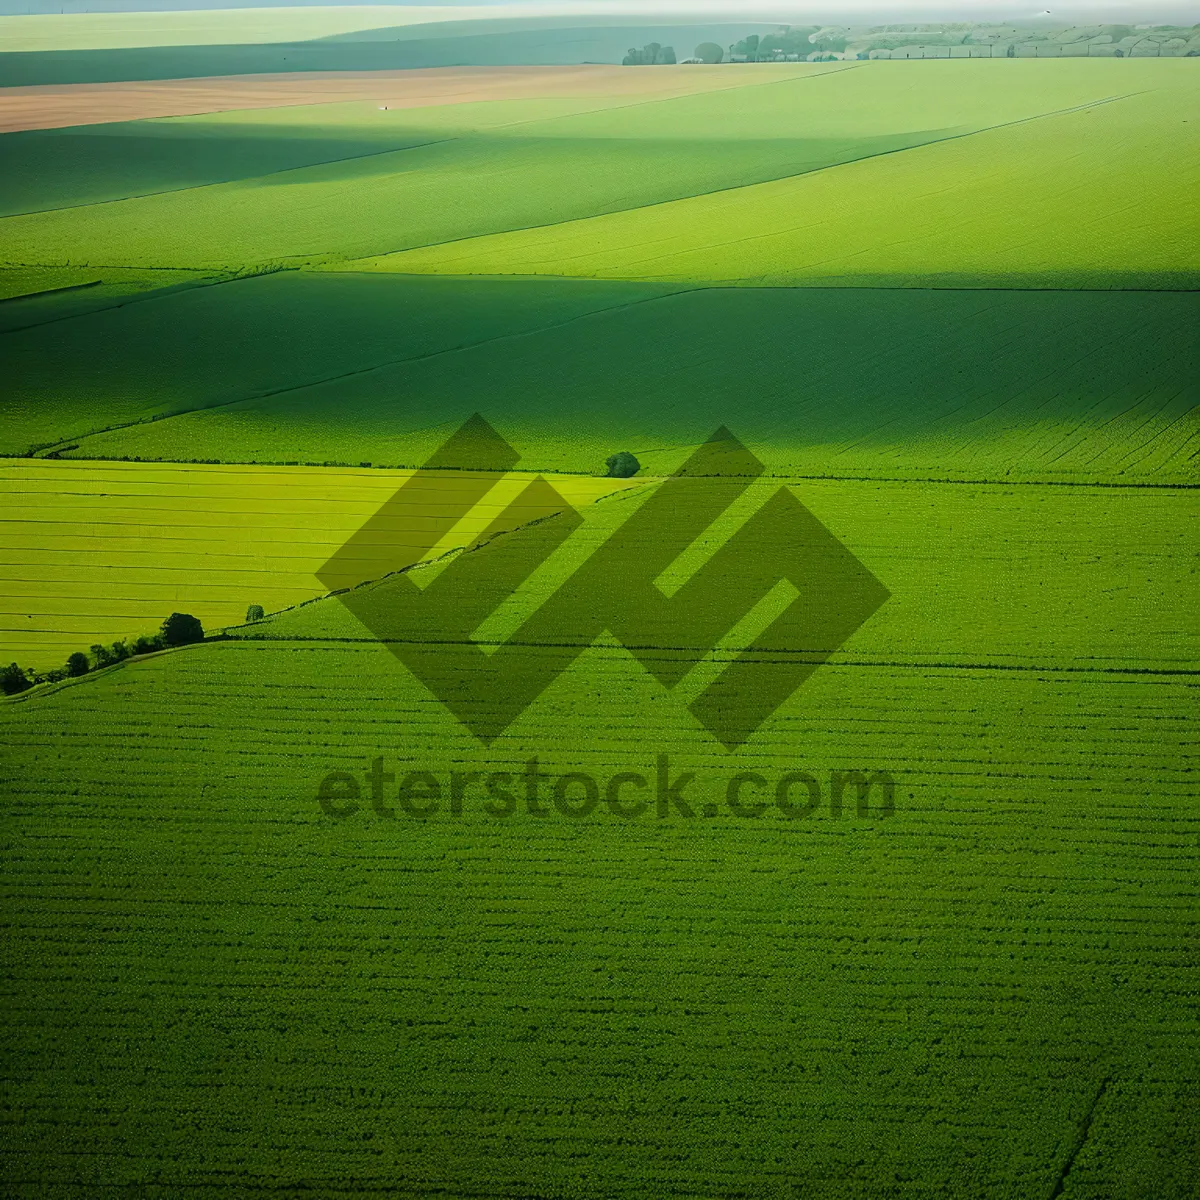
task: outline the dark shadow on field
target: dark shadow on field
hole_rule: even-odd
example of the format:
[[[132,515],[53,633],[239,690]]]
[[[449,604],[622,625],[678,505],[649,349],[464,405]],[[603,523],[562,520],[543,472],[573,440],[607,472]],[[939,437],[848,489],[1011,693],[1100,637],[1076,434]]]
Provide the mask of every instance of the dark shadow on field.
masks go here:
[[[397,149],[437,136],[403,127],[337,126],[206,122],[168,119],[106,124],[63,129],[22,131],[0,135],[0,216],[79,206],[241,179]]]
[[[0,406],[5,434],[0,450],[19,453],[173,413],[289,394],[322,380],[348,381],[392,363],[448,353],[487,340],[553,327],[596,310],[668,293],[663,285],[528,281],[475,282],[391,276],[281,272],[141,297],[112,297],[106,310],[78,315],[71,296],[9,301],[1,307],[8,326],[30,325],[0,335],[6,371]],[[245,459],[245,450],[230,442],[222,452],[200,454],[189,433],[171,432],[172,458]],[[411,430],[407,415],[395,432]],[[171,275],[194,282],[194,272]],[[101,272],[81,272],[81,279],[91,279]]]
[[[314,43],[329,44],[428,41],[434,39],[525,34],[532,44],[546,48],[558,45],[577,45],[603,40],[619,62],[631,43],[641,45],[653,40],[679,47],[679,38],[702,34],[705,39],[715,39],[722,45],[752,33],[766,34],[776,30],[778,26],[751,22],[735,22],[698,26],[677,24],[652,26],[646,24],[630,25],[618,19],[600,20],[594,14],[585,16],[552,16],[550,28],[545,17],[519,17],[470,20],[454,20],[363,29],[311,39]]]
[[[1200,377],[1200,295],[1168,292],[904,289],[713,289],[667,293],[662,286],[578,280],[497,280],[287,275],[239,283],[58,326],[54,356],[30,332],[17,394],[66,435],[71,419],[47,419],[70,395],[95,423],[115,413],[113,396],[153,411],[220,405],[203,412],[131,427],[84,441],[78,455],[420,465],[468,411],[479,410],[522,451],[521,468],[596,472],[615,449],[631,449],[651,473],[668,472],[716,426],[731,420],[773,471],[825,474],[921,473],[940,478],[1003,478],[1063,470],[1116,478],[1156,472],[1171,454],[1182,472]],[[1138,464],[1164,432],[1172,449]]]
[[[331,39],[286,43],[180,46],[0,53],[0,78],[6,86],[106,82],[288,72],[409,69],[427,67],[505,65],[573,65],[582,62],[619,63],[629,46],[655,40],[689,50],[701,41],[714,40],[723,46],[753,31],[768,32],[775,27],[742,23],[731,25],[630,26],[529,30],[403,39],[338,41]]]

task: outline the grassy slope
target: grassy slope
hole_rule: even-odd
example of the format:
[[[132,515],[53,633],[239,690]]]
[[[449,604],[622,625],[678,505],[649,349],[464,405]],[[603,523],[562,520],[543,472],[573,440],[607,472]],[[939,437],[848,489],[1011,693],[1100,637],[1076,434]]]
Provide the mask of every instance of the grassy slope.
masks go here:
[[[530,468],[591,472],[614,450],[630,448],[654,472],[680,445],[697,443],[727,422],[781,473],[949,478],[1194,481],[1199,315],[1196,296],[1167,293],[1085,293],[816,289],[709,289],[664,296],[654,285],[601,281],[483,281],[375,276],[285,274],[198,291],[73,322],[8,338],[15,373],[9,412],[13,451],[33,440],[72,437],[77,457],[421,464],[464,410],[464,395],[520,448]],[[190,409],[201,411],[80,438],[90,428]],[[166,329],[174,329],[175,357],[165,362],[154,351]],[[422,317],[398,341],[391,312]],[[486,331],[522,330],[520,335],[489,342]],[[58,363],[46,370],[47,347],[54,344]]]
[[[94,1194],[98,1183],[184,1179],[198,1197],[257,1183],[397,1196],[485,1189],[492,1195],[1049,1196],[1102,1082],[1109,1081],[1076,1168],[1087,1196],[1188,1196],[1197,1034],[1179,1004],[1198,979],[1182,948],[1195,936],[1187,677],[1066,671],[1103,645],[1106,666],[1145,668],[1187,607],[1179,496],[1049,489],[882,488],[825,483],[800,494],[896,591],[890,630],[863,629],[838,665],[818,673],[741,753],[726,757],[624,653],[598,647],[488,752],[481,751],[379,646],[284,642],[216,644],[133,664],[0,709],[17,776],[6,814],[4,970],[10,987],[10,1113],[25,1114],[9,1177],[55,1179],[57,1195]],[[648,771],[660,749],[697,777],[689,799],[718,801],[732,771],[881,767],[901,780],[892,819],[653,819],[487,818],[472,791],[463,819],[384,820],[364,811],[338,825],[313,800],[320,777],[386,755],[388,770],[516,769],[537,753],[545,770]],[[944,662],[1002,662],[1017,671],[928,666],[927,649]],[[908,634],[922,669],[886,666]],[[1114,595],[1113,569],[1133,585]],[[1197,666],[1194,646],[1172,664]]]
[[[629,212],[393,256],[381,264],[385,269],[470,274],[545,274],[793,284],[811,282],[980,284],[1050,286],[1192,286],[1200,274],[1196,239],[1200,119],[1200,77],[1187,59],[1153,64],[1153,72],[1114,60],[1110,65],[1136,68],[1120,79],[1115,71],[1080,72],[1118,100],[806,176]],[[853,83],[898,80],[912,64],[855,69]],[[992,71],[992,79],[1013,87],[1007,64],[948,63],[949,68]],[[1029,85],[1046,64],[1021,62],[1020,75]],[[927,76],[945,82],[942,63],[933,63]]]

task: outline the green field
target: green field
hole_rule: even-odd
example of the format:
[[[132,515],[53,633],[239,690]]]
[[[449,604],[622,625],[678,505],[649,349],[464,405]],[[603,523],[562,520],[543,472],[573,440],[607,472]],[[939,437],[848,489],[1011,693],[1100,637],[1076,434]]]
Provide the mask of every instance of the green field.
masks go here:
[[[15,264],[224,268],[281,263],[331,265],[386,254],[370,266],[403,272],[601,275],[725,281],[859,280],[1055,286],[1186,283],[1195,271],[1195,130],[1200,97],[1191,62],[952,63],[924,67],[828,64],[759,67],[736,89],[630,105],[627,98],[496,102],[383,112],[364,104],[281,109],[272,121],[257,112],[147,122],[148,145],[125,145],[91,186],[127,200],[10,217],[3,223],[5,260]],[[276,153],[336,160],[190,187],[172,169],[171,155],[189,162],[194,181],[209,158],[213,176],[236,170],[237,156],[274,133]],[[6,199],[8,207],[52,200],[62,154],[78,161],[65,132],[0,137],[0,160],[43,159],[44,200]],[[1158,207],[1123,216],[1152,179]],[[882,194],[888,195],[888,220],[869,219]],[[714,225],[746,231],[735,239],[713,234]]]
[[[1136,59],[730,65],[690,96],[569,94],[394,110],[346,102],[0,135],[1,494],[0,661],[43,670],[93,642],[150,633],[171,610],[196,613],[215,638],[33,687],[0,703],[6,762],[1,976],[6,997],[2,1193],[22,1197],[330,1196],[784,1200],[1191,1200],[1200,1171],[1196,771],[1200,329],[1196,62]],[[509,650],[554,586],[604,547],[719,426],[732,428],[766,470],[656,581],[669,596],[783,486],[880,580],[891,597],[740,746],[728,750],[687,706],[747,646],[766,665],[814,650],[772,643],[763,601],[670,691],[642,663],[677,662],[687,638],[629,647],[602,633],[491,743],[480,742],[355,615],[396,612],[455,571],[490,608],[467,638]],[[339,600],[324,562],[410,477],[424,492],[402,544],[427,561]],[[637,817],[527,805],[515,781],[535,757],[545,777],[641,775],[650,807]],[[489,491],[469,453],[412,475],[476,411],[515,449],[518,470]],[[788,772],[810,772],[821,792],[814,812],[738,815],[725,787],[741,771],[755,799]],[[835,812],[835,772],[890,775],[895,813],[846,794]],[[499,574],[522,547],[555,545],[566,542],[518,587]],[[427,816],[407,815],[398,788],[415,771],[441,790]],[[453,612],[433,608],[416,650],[450,654]],[[539,471],[577,510],[546,516],[523,489]],[[368,36],[320,11],[298,16],[335,47]],[[319,797],[335,772],[360,781],[344,816]],[[658,803],[659,771],[693,775],[682,804]],[[483,777],[508,774],[515,812],[493,812]],[[631,483],[598,478],[621,449],[642,467]],[[395,779],[373,800],[368,772],[378,758]],[[657,530],[632,549],[629,569],[655,558]],[[756,547],[758,568],[789,558],[792,545]],[[132,46],[134,18],[93,27]],[[248,52],[264,16],[233,17]],[[563,650],[546,638],[519,651],[535,663]],[[478,487],[483,499],[459,521],[453,498]],[[453,700],[482,704],[484,669]],[[707,486],[738,492],[743,460]]]
[[[1173,636],[1198,598],[1182,558],[1177,497],[1077,489],[801,485],[801,495],[903,598],[887,622],[858,638],[731,759],[622,651],[597,647],[486,752],[378,644],[321,639],[321,603],[261,629],[268,641],[221,643],[130,665],[8,708],[5,734],[25,772],[9,803],[8,970],[21,995],[10,1051],[18,1061],[54,1060],[9,1093],[30,1124],[13,1170],[73,1195],[74,1157],[99,1144],[122,1158],[89,1168],[89,1179],[186,1179],[198,1195],[230,1185],[369,1194],[486,1191],[498,1195],[850,1195],[913,1195],[1049,1196],[1082,1118],[1108,1081],[1071,1183],[1076,1196],[1185,1196],[1195,1141],[1188,991],[1195,988],[1193,878],[1194,679],[1166,672],[1197,661]],[[732,770],[885,768],[902,782],[894,818],[591,820],[489,817],[472,791],[462,818],[323,817],[313,798],[320,778],[384,755],[391,770],[515,770],[537,754],[545,771],[652,772],[658,749],[698,776],[690,801],[715,800]],[[1125,595],[1111,594],[1133,554],[1140,564]]]
[[[730,416],[730,397],[752,390],[754,406],[737,406],[736,428],[778,473],[845,476],[1174,483],[1195,481],[1198,304],[1195,293],[868,289],[674,289],[632,281],[447,279],[367,274],[284,272],[180,291],[11,334],[6,450],[89,458],[418,466],[461,417],[465,395],[519,447],[528,469],[594,473],[615,448],[629,448],[657,472],[677,447],[699,442]],[[167,338],[173,348],[169,360],[154,353]]]
[[[0,492],[6,517],[0,528],[0,635],[6,652],[36,669],[54,668],[78,648],[155,633],[165,611],[183,604],[210,629],[241,624],[250,603],[274,612],[316,599],[328,591],[315,576],[326,561],[383,503],[412,472],[317,468],[307,470],[219,465],[94,464],[62,461],[10,459],[0,463]],[[532,476],[514,471],[507,490],[488,500],[471,519],[456,525],[434,552],[440,554],[466,545],[503,511],[511,526],[529,519],[518,504],[508,513],[507,506]],[[583,507],[628,485],[627,481],[576,476],[559,480],[558,489],[569,502]]]
[[[1011,119],[962,137],[949,135],[911,154],[863,154],[844,168],[606,216],[397,254],[372,265],[402,272],[433,270],[456,274],[539,274],[787,284],[806,282],[898,286],[1196,287],[1200,258],[1195,231],[1200,219],[1200,123],[1200,83],[1190,62],[1155,63],[1155,87],[1134,91],[1145,77],[1118,79],[1085,61],[1077,79],[1114,88],[1107,102],[1044,112],[1038,120]],[[946,64],[982,73],[1000,87],[1011,87],[1010,63]],[[905,81],[905,66],[871,69],[893,87]],[[878,211],[882,196],[888,197],[886,218]],[[1045,63],[1022,64],[1044,71]]]

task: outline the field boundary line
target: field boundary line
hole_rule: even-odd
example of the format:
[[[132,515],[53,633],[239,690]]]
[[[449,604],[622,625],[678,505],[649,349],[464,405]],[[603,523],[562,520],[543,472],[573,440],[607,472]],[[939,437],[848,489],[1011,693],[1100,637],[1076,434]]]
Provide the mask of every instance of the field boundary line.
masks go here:
[[[463,139],[457,138],[443,138],[428,142],[353,155],[284,168],[278,171],[228,180],[218,180],[101,200],[5,214],[0,217],[0,221],[26,216],[43,215],[56,212],[67,212],[165,195],[179,194],[209,188],[265,180],[294,171],[381,156],[387,154],[419,149]]]
[[[1173,678],[1200,677],[1200,667],[1126,667],[997,663],[907,662],[892,660],[819,658],[819,665],[826,669],[852,668],[925,671],[944,670],[979,672],[989,671],[1018,673],[1141,676]],[[309,645],[403,645],[456,647],[481,644],[471,639],[407,639],[310,635],[250,636],[225,631],[193,646],[211,642],[263,643]],[[759,661],[778,662],[807,661],[806,656],[821,653],[816,651],[790,651],[763,649]],[[577,643],[528,642],[511,639],[497,643],[482,643],[533,649],[578,649]],[[689,646],[658,646],[622,643],[622,649],[630,651],[673,653],[696,650]],[[274,617],[333,598],[337,593],[329,593],[269,616]],[[722,651],[731,657],[756,648],[750,647],[730,647]],[[408,570],[434,565],[421,562]],[[358,586],[367,588],[378,579]],[[617,647],[600,647],[611,651]]]
[[[4,304],[19,300],[25,300],[39,298],[44,296],[84,290],[101,284],[103,279],[96,279],[77,284],[69,284],[11,296],[0,297],[0,304]]]
[[[247,273],[227,275],[216,277],[212,275],[135,293],[112,304],[55,317],[21,326],[0,329],[0,336],[18,333],[60,322],[94,315],[98,313],[113,311],[133,304],[151,301],[187,291],[243,281],[298,268],[279,266],[270,266]],[[190,268],[128,268],[140,270],[193,270]],[[75,285],[69,288],[55,289],[51,291],[76,290],[76,287],[86,287],[92,285]],[[22,296],[9,299],[30,299],[34,296]],[[101,267],[96,269],[118,269]],[[50,294],[44,292],[37,295]]]
[[[1071,114],[1145,94],[1145,90],[1105,97],[1067,108],[1051,111],[941,137],[915,145],[878,151],[840,163],[833,163],[758,183],[734,185],[696,194],[692,196],[619,210],[591,217],[577,218],[541,225],[534,225],[427,244],[363,257],[370,258],[385,258],[411,251],[465,243],[508,234],[561,228],[626,212],[648,211],[709,196],[715,196],[778,184],[790,179],[799,179],[897,154],[913,152],[939,145],[1045,119]],[[705,250],[736,245],[793,231],[785,229],[704,245]],[[361,262],[361,258],[347,262]],[[560,276],[564,278],[574,278],[578,276]]]
[[[1050,480],[1046,479],[956,478],[945,477],[775,473],[764,472],[755,479],[783,482],[847,482],[879,484],[997,487],[1070,487],[1104,489],[1187,491],[1200,490],[1200,483],[1181,481]],[[113,455],[62,459],[54,455],[52,447],[41,447],[35,452],[0,451],[0,463],[15,463],[57,461],[85,466],[89,464],[116,463],[136,464],[147,468],[238,467],[269,469],[281,474],[293,469],[367,472],[386,471],[409,472],[421,469],[422,464],[377,464],[367,467],[351,462],[285,462],[272,460],[150,459]],[[529,473],[565,478],[594,477],[592,472],[528,468]],[[258,397],[248,397],[241,400],[223,401],[213,405],[164,415],[157,420],[204,412]],[[453,424],[453,420],[406,431],[404,437]],[[130,427],[123,425],[80,435],[80,440]],[[646,483],[658,482],[660,477],[646,475]],[[131,425],[154,423],[146,418]],[[80,496],[89,497],[95,494],[80,492]],[[467,473],[474,468],[458,468]],[[730,475],[715,478],[738,478]],[[318,384],[302,384],[300,388]]]
[[[776,284],[759,281],[773,276],[758,276],[753,279],[708,280],[700,278],[689,282],[694,291],[803,291],[836,292],[870,291],[885,292],[942,292],[1031,294],[1035,293],[1068,294],[1081,293],[1090,294],[1200,295],[1200,286],[1069,286],[997,284],[968,285],[963,283],[929,284],[914,285],[902,282],[891,285],[875,283],[814,283],[790,280]],[[668,276],[639,276],[561,275],[548,272],[535,274],[499,274],[492,272],[463,272],[379,271],[363,270],[359,265],[364,259],[347,260],[346,268],[322,263],[300,268],[322,273],[376,275],[406,279],[511,280],[569,280],[574,281],[678,284],[681,280]],[[853,280],[859,277],[851,275],[822,276],[821,278]],[[1184,274],[1200,279],[1198,272],[1173,272],[1169,274]],[[1148,271],[1136,274],[1162,276],[1164,272]],[[187,268],[128,268],[130,269],[185,269]],[[915,146],[908,149],[919,150],[924,146]],[[677,203],[682,201],[667,201],[663,204]],[[752,187],[765,185],[751,184],[743,186]]]

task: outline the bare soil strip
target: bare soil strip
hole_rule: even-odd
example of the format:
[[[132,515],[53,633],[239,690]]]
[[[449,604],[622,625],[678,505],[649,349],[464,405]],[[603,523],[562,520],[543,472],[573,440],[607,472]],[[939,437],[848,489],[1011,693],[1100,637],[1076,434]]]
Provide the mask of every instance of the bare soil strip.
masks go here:
[[[636,70],[605,65],[543,66],[438,68],[365,72],[308,72],[151,81],[0,88],[0,132],[56,128],[235,110],[372,100],[398,109],[502,99],[623,95],[665,98],[704,90],[746,85],[747,74],[717,67],[694,66],[681,71]]]

